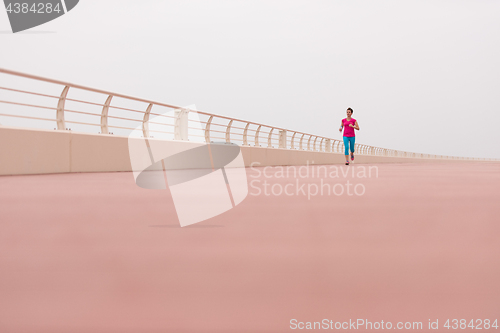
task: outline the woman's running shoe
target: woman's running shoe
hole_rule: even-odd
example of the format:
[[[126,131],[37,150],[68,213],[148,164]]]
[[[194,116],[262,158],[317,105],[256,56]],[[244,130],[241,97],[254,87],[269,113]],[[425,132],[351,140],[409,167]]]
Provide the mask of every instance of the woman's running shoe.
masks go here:
[[[345,165],[349,165],[349,162],[346,162]]]
[[[354,155],[355,154],[351,153],[351,160],[354,161]]]

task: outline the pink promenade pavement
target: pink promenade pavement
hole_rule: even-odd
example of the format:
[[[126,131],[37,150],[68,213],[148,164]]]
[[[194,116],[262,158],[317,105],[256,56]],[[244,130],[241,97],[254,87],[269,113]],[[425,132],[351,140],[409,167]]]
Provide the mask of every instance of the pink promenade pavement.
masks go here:
[[[378,164],[378,177],[360,178],[348,176],[351,184],[364,184],[365,195],[316,195],[309,199],[301,193],[290,196],[254,195],[266,179],[270,185],[296,183],[297,178],[258,178],[246,199],[233,210],[193,226],[180,229],[169,190],[143,190],[136,186],[131,173],[97,173],[8,176],[0,176],[0,332],[290,332],[292,319],[302,322],[347,322],[361,319],[373,322],[422,322],[422,331],[428,331],[428,322],[439,320],[439,331],[450,331],[442,326],[447,319],[500,320],[500,163],[435,163],[431,164]],[[347,182],[340,173],[340,178],[324,178],[330,185]],[[320,178],[298,179],[305,184],[320,183]],[[256,170],[247,169],[248,182],[255,180]],[[271,168],[267,174],[277,176],[278,168]],[[461,332],[478,330],[467,328]]]

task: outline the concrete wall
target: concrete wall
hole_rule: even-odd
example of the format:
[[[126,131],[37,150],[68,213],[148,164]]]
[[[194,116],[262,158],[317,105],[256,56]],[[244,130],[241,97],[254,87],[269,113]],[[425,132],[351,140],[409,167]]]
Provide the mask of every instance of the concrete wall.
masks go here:
[[[60,131],[4,127],[0,127],[0,175],[33,174],[79,172],[97,172],[132,171],[129,155],[128,138],[114,135],[80,133],[68,131]],[[256,147],[245,147],[241,148],[246,167],[253,164],[263,166],[278,165],[333,164],[343,164],[345,160],[343,154]],[[445,160],[403,158],[376,156],[356,155],[356,163],[417,163],[441,162]],[[202,144],[183,141],[169,141],[150,139],[152,144],[163,146],[174,153],[193,147],[199,146]]]

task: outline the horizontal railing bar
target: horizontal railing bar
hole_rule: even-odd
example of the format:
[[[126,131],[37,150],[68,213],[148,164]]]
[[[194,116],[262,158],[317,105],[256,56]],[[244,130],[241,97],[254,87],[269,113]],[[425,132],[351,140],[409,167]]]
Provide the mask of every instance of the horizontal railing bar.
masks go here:
[[[66,101],[76,102],[79,103],[83,103],[93,105],[101,106],[105,106],[104,104],[96,103],[92,102],[82,101],[78,99],[66,98]]]
[[[171,118],[175,119],[175,118],[174,116],[170,116],[162,114],[159,114],[151,112],[150,115],[153,115],[162,117]]]
[[[80,100],[67,98],[64,100],[69,101],[70,101],[82,103],[93,105],[100,106],[105,106],[105,104],[103,104],[91,102]]]
[[[109,108],[118,109],[127,111],[140,113],[144,113],[145,111],[138,110],[125,108],[116,106],[109,105]]]
[[[16,105],[32,107],[45,109],[56,110],[57,110],[57,108],[51,107],[41,106],[29,104],[13,102],[0,100],[0,103]]]
[[[152,130],[150,128],[149,132],[162,133],[171,134],[175,134],[172,132],[164,131],[160,131]]]
[[[221,131],[219,131],[211,129],[210,132],[216,132],[221,133],[225,133],[227,132]]]
[[[69,112],[83,114],[97,116],[102,117],[102,115],[100,114],[91,113],[87,112],[73,110],[65,109],[66,112]],[[119,119],[131,121],[140,122],[144,122],[144,120],[127,118],[123,117],[109,116],[108,114],[108,118]]]
[[[80,124],[94,126],[100,126],[99,124],[95,124],[80,122],[66,120],[65,122],[68,123]]]
[[[131,121],[139,122],[143,123],[145,121],[141,119],[136,119],[121,117],[111,116],[109,115],[107,116],[108,118],[119,119]]]
[[[73,110],[65,109],[65,112],[77,113],[82,114],[97,116],[101,117],[103,115],[99,114],[86,112]]]
[[[41,120],[56,121],[56,119],[44,118],[38,117],[26,116],[18,115],[6,114],[0,113],[0,116],[13,117],[19,118],[34,119]]]
[[[175,126],[172,124],[158,123],[159,122],[148,121],[148,123],[153,124],[168,126]]]
[[[209,125],[214,126],[227,127],[228,125],[229,124],[222,125],[224,124],[212,123]],[[233,127],[232,125],[231,128]]]
[[[240,127],[232,125],[231,128],[232,129],[239,129],[244,130],[245,128]]]
[[[121,127],[119,126],[108,125],[109,128],[118,128],[123,129],[136,130],[136,128]]]
[[[9,88],[4,87],[0,87],[0,89],[6,90],[23,93],[29,94],[46,97],[54,98],[58,99],[59,97],[60,96],[55,96],[38,93],[21,90]]]

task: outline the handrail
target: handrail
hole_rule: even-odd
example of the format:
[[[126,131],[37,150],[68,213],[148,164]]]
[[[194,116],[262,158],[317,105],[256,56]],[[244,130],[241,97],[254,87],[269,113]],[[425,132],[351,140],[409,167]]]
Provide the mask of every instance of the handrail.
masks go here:
[[[0,73],[56,85],[61,89],[60,97],[22,89],[15,89],[11,87],[0,87],[0,91],[11,91],[16,93],[53,98],[58,100],[51,106],[23,103],[24,101],[14,101],[0,100],[0,104],[16,105],[55,111],[54,119],[57,130],[69,130],[65,123],[80,124],[98,126],[103,134],[108,134],[110,128],[132,129],[128,127],[109,125],[109,119],[131,120],[141,123],[141,130],[146,138],[151,132],[160,133],[174,133],[177,140],[188,140],[187,135],[189,126],[187,114],[192,111],[210,118],[206,122],[200,121],[204,126],[204,135],[191,135],[204,138],[207,143],[211,142],[211,132],[225,133],[225,142],[242,141],[242,145],[249,146],[248,131],[255,132],[254,139],[254,145],[259,147],[259,138],[266,138],[259,136],[260,132],[267,137],[267,147],[274,149],[304,150],[303,138],[308,135],[307,146],[305,150],[329,153],[342,153],[344,143],[340,140],[258,123],[177,106],[169,104],[117,93],[21,72],[0,68]],[[357,153],[362,155],[389,156],[408,158],[479,160],[475,158],[470,158],[423,154],[375,147],[359,143],[355,145]],[[177,111],[175,117],[166,116],[163,118],[174,118],[174,124],[164,124],[149,121],[150,115],[160,116],[160,114],[152,113],[151,109],[156,106],[165,107]],[[89,104],[88,105],[102,106],[100,114],[96,114],[75,110],[65,109],[66,101]],[[80,90],[104,95],[100,103],[67,97],[71,92]],[[149,106],[143,111],[111,105],[117,97],[130,101],[145,103]],[[96,124],[65,119],[66,112],[88,115],[96,115],[100,116],[99,123]],[[109,115],[110,109],[137,112],[143,115],[142,119],[137,120]],[[8,114],[1,112],[0,116],[41,120],[52,120],[47,118],[13,114]],[[165,131],[151,130],[148,123],[155,125],[174,126],[173,130]],[[227,126],[213,122],[214,118],[227,121]],[[226,128],[222,131],[211,129],[211,125]],[[277,149],[272,144],[272,140],[280,142]],[[296,146],[297,135],[301,135],[300,140]],[[234,127],[233,122],[241,124]],[[248,128],[255,125],[257,128]],[[319,139],[319,147],[316,145]],[[291,143],[288,147],[287,141]]]

